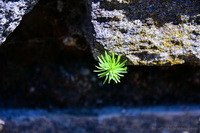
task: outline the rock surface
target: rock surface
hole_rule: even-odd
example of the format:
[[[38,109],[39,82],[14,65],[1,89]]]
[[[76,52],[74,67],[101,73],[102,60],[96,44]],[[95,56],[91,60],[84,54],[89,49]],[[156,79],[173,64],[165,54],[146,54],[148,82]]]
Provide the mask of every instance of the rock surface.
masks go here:
[[[25,16],[16,30],[11,34],[0,48],[0,120],[0,124],[3,128],[2,133],[46,133],[56,133],[60,132],[79,133],[83,132],[106,133],[116,133],[116,131],[123,133],[160,133],[160,129],[164,133],[185,133],[194,131],[196,133],[199,121],[199,107],[189,111],[187,109],[192,107],[180,108],[179,112],[171,113],[168,108],[163,109],[163,113],[159,114],[160,109],[155,107],[154,111],[149,111],[146,106],[150,107],[160,105],[181,105],[186,104],[191,105],[200,103],[200,66],[186,64],[167,67],[147,66],[128,66],[128,72],[122,80],[120,84],[110,84],[102,85],[102,80],[97,78],[96,73],[92,73],[97,63],[93,58],[91,53],[87,46],[82,29],[84,24],[89,21],[85,19],[86,11],[83,0],[51,0],[40,0],[33,10]],[[134,108],[133,110],[110,108],[105,110],[98,107],[113,106],[133,107],[138,106],[143,108],[143,110],[138,110]],[[18,109],[10,110],[4,108],[29,108],[38,109],[30,111]],[[92,110],[78,109],[81,108],[94,108],[99,108],[92,112]],[[66,108],[79,108],[69,111],[61,111]],[[175,124],[180,129],[173,130]],[[62,110],[54,112],[55,107]],[[133,127],[136,130],[132,131]],[[90,33],[91,29],[87,31]],[[50,111],[41,110],[45,109]]]
[[[24,15],[30,11],[34,6],[37,2],[39,0],[16,0],[12,1],[14,0],[6,0],[2,1],[2,0],[0,2],[0,44],[1,44],[5,41],[7,36],[14,31],[16,27],[20,24],[20,22],[22,19],[23,15]]]
[[[144,108],[136,108],[128,109],[116,107],[112,108],[86,109],[57,110],[50,111],[40,110],[16,110],[18,109],[10,110],[1,110],[0,115],[5,122],[5,124],[1,133],[198,133],[200,129],[199,112],[199,108],[194,109],[187,107],[180,107],[181,111],[176,109],[177,107],[164,107]]]
[[[90,44],[94,57],[97,56],[105,50],[110,52],[113,51],[117,54],[123,55],[129,59],[129,65],[168,65],[181,64],[187,62],[195,63],[200,61],[200,5],[198,0],[194,0],[178,1],[168,0],[164,2],[161,0],[152,1],[146,0],[102,0],[104,1],[96,0],[78,0],[73,2],[69,1],[57,0],[59,1],[55,1],[57,9],[63,15],[59,17],[66,19],[64,20],[68,28],[67,29],[63,28],[63,32],[68,32],[68,34],[61,37],[64,44],[72,46],[78,43],[81,45],[87,40]],[[15,1],[0,1],[0,45],[5,41],[7,36],[18,26],[24,14],[29,12],[37,2],[37,0],[19,0]],[[54,3],[52,1],[48,4]],[[66,18],[64,15],[65,12]]]
[[[183,1],[179,0],[153,0],[90,0],[91,12],[91,21],[93,25],[94,29],[93,36],[94,44],[91,46],[95,57],[100,53],[105,50],[109,51],[109,52],[113,51],[117,54],[123,55],[129,59],[129,64],[134,65],[168,65],[181,64],[187,62],[200,62],[200,0],[187,0]]]

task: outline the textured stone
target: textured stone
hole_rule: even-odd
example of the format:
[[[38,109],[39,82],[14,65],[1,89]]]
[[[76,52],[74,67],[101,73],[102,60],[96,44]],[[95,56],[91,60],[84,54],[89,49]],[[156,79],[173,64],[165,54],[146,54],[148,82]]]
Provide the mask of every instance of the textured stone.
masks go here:
[[[105,50],[109,51],[109,52],[113,51],[117,54],[123,55],[129,59],[129,64],[136,65],[168,65],[181,64],[187,62],[200,62],[200,0],[187,0],[183,1],[179,0],[132,0],[90,0],[91,12],[91,19],[94,29],[93,36],[94,34],[94,42],[91,46],[95,57],[100,53]]]
[[[4,110],[0,111],[0,116],[2,116],[5,121],[4,128],[1,133],[183,133],[187,132],[192,133],[199,133],[199,108],[193,109],[190,107],[182,107],[181,110],[176,110],[176,108],[171,107],[167,107],[161,108],[157,107],[155,108],[144,108],[140,109],[136,108],[129,109],[121,108],[104,108],[94,109],[60,110],[55,110],[50,112],[43,110]]]
[[[172,114],[166,111],[169,108],[165,108],[165,113],[159,114],[160,112],[148,112],[149,108],[145,108],[145,104],[150,107],[154,105],[178,105],[183,104],[191,105],[200,103],[200,66],[179,65],[171,67],[151,67],[141,66],[129,67],[129,73],[122,79],[120,84],[102,85],[102,80],[97,78],[95,73],[92,72],[96,63],[92,57],[89,50],[83,51],[73,45],[61,45],[62,39],[70,35],[78,38],[77,33],[71,34],[82,27],[84,11],[80,10],[82,6],[81,0],[74,1],[68,0],[63,0],[63,9],[61,4],[58,9],[56,5],[57,1],[41,0],[32,11],[23,18],[22,23],[9,37],[5,43],[0,48],[0,108],[0,112],[2,112],[4,107],[11,108],[45,108],[51,111],[41,112],[33,111],[32,113],[26,110],[20,111],[15,110],[11,111],[6,111],[0,114],[0,118],[5,122],[2,133],[63,133],[79,133],[83,132],[104,133],[134,133],[185,133],[198,132],[199,109],[189,112],[181,108],[180,112]],[[115,114],[116,109],[110,109],[106,112],[102,114],[89,112],[83,109],[84,114],[79,113],[80,109],[73,109],[71,113],[63,111],[56,112],[52,111],[55,107],[62,108],[82,108],[101,107],[103,106],[120,106],[131,107],[140,106],[143,110],[138,110],[137,114],[131,114],[130,110],[122,109],[120,114]],[[76,46],[78,41],[83,43],[82,39],[73,42]],[[158,108],[153,110],[159,111]],[[132,131],[133,127],[136,130]],[[177,127],[177,130],[172,129]],[[191,107],[185,107],[186,109]],[[186,130],[180,130],[181,128]]]
[[[1,0],[0,3],[0,44],[1,44],[5,41],[7,36],[12,32],[14,31],[16,27],[20,24],[20,22],[22,19],[23,15],[24,15],[30,11],[37,2],[39,0],[16,0],[12,1],[8,0],[3,1]]]

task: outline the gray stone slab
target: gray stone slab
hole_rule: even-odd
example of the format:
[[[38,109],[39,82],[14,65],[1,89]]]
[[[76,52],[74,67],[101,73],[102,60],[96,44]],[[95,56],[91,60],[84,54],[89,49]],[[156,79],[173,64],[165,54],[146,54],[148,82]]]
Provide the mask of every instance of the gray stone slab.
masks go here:
[[[0,2],[0,44],[2,44],[6,39],[8,35],[14,31],[16,27],[20,24],[20,20],[21,21],[23,16],[31,10],[37,2],[39,0],[6,0],[2,1],[2,0]]]

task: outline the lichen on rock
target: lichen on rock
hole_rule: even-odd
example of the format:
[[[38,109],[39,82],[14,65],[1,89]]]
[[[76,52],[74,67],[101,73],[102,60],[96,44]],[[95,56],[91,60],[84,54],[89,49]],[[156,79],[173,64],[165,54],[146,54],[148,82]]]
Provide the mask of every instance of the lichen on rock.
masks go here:
[[[93,25],[94,29],[93,38],[94,36],[94,44],[90,46],[92,46],[93,53],[95,57],[104,50],[113,51],[117,54],[123,55],[129,59],[129,65],[168,65],[181,64],[187,62],[191,62],[195,63],[200,61],[200,4],[199,0],[187,0],[183,1],[177,0],[165,0],[167,1],[159,0],[92,0],[90,1],[91,9],[91,21]]]

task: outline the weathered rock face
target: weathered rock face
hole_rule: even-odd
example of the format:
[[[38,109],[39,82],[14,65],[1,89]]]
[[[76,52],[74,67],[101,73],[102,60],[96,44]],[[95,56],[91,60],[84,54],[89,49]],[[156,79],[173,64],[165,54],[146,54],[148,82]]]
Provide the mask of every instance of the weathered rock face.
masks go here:
[[[72,2],[59,0],[56,5],[59,12],[67,14],[67,20],[65,21],[68,28],[66,32],[70,33],[67,36],[63,37],[63,43],[67,45],[73,45],[78,42],[85,42],[84,37],[90,42],[93,53],[95,57],[104,50],[113,51],[117,54],[123,55],[129,59],[129,64],[134,65],[166,65],[181,64],[187,62],[200,62],[200,13],[200,4],[198,0],[188,0],[184,1],[176,0],[177,1],[169,0],[165,1],[159,0],[154,1],[144,0],[102,0],[104,1],[96,0],[81,0]],[[9,1],[0,1],[0,44],[4,42],[6,38],[19,24],[24,14],[28,13],[39,0],[23,0]],[[83,6],[85,1],[88,5],[87,9]],[[82,5],[78,8],[76,6],[78,5]],[[88,13],[86,16],[86,9]]]
[[[200,0],[187,0],[183,1],[179,0],[153,0],[102,0],[104,1],[96,0],[90,0],[91,10],[91,20],[94,27],[94,45],[92,45],[94,56],[97,56],[103,50],[113,51],[117,54],[120,54],[125,56],[129,59],[129,63],[133,65],[166,65],[181,64],[187,62],[200,62]]]
[[[120,114],[101,115],[87,116],[92,114],[84,109],[86,108],[108,106],[121,106],[125,107],[138,106],[142,107],[156,105],[187,104],[191,105],[200,103],[200,66],[178,65],[171,67],[163,67],[129,66],[129,73],[122,79],[120,84],[110,84],[102,85],[102,80],[97,78],[96,73],[92,72],[97,62],[93,59],[89,49],[85,48],[87,46],[84,40],[83,31],[85,22],[90,26],[89,18],[85,21],[86,14],[83,0],[40,0],[33,10],[23,18],[18,28],[8,37],[6,41],[0,48],[0,127],[1,133],[55,133],[61,132],[78,133],[111,133],[117,133],[118,130],[121,133],[154,133],[158,132],[179,133],[177,130],[170,131],[161,127],[170,127],[174,124],[181,128],[188,129],[188,127],[193,127],[189,131],[181,129],[180,133],[186,132],[198,132],[199,108],[190,113],[183,109],[177,115],[169,114],[167,111],[160,115],[156,111],[149,114],[144,114],[132,115],[125,109]],[[26,111],[7,111],[3,112],[3,108],[43,108],[51,110],[51,113],[34,111],[31,113]],[[68,112],[52,112],[52,108],[83,108],[85,115],[81,115],[77,110],[72,110],[73,114],[68,114]],[[85,32],[91,33],[89,27]],[[108,112],[117,111],[111,108]],[[88,38],[94,39],[92,35]],[[148,110],[148,108],[143,108],[143,110]]]
[[[2,44],[6,39],[6,38],[10,33],[14,31],[16,27],[20,24],[20,22],[22,19],[23,15],[24,15],[30,11],[37,2],[39,0],[11,0],[13,1],[7,0],[3,1],[0,1],[0,44]]]

